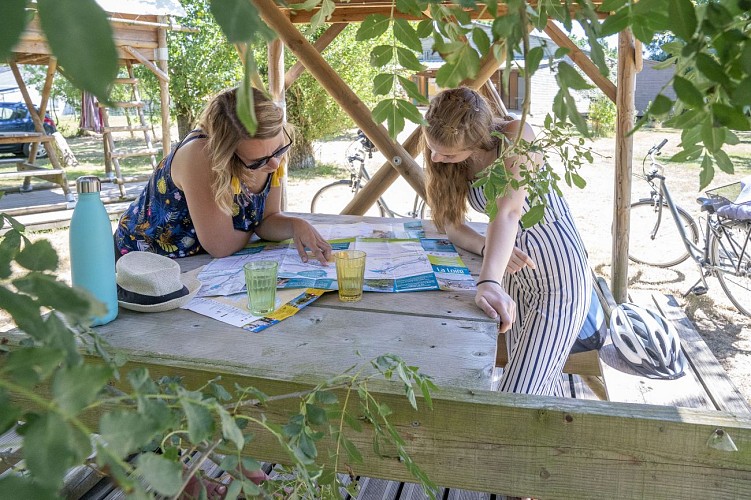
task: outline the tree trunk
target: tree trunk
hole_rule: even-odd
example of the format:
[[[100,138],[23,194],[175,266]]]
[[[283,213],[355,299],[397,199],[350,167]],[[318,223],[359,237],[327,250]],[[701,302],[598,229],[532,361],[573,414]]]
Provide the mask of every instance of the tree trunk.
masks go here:
[[[315,159],[312,144],[311,142],[304,139],[301,134],[297,133],[294,138],[294,142],[290,152],[288,167],[290,171],[315,167]]]
[[[178,140],[182,140],[192,129],[193,118],[190,113],[186,113],[185,111],[181,110],[177,110],[178,137]]]

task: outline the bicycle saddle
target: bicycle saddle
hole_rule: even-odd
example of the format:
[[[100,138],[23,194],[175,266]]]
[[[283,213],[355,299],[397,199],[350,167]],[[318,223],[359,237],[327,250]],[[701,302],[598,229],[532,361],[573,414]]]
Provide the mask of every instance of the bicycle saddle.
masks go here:
[[[698,197],[697,201],[701,206],[701,212],[707,212],[711,214],[715,213],[717,209],[727,204],[727,202],[716,198]]]

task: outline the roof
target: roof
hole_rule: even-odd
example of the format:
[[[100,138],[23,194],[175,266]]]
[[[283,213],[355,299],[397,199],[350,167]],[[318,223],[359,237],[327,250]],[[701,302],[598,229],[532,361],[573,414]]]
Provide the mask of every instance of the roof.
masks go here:
[[[96,0],[100,7],[110,13],[114,13],[138,15],[156,15],[179,16],[185,16],[186,12],[183,8],[178,0]]]

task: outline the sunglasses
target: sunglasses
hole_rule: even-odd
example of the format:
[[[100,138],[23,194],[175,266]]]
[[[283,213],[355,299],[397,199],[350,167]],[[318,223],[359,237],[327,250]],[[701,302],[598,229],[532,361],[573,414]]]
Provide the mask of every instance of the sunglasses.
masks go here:
[[[275,158],[279,158],[285,154],[289,149],[293,142],[287,131],[283,128],[284,134],[289,141],[290,142],[275,151],[270,155],[260,158],[249,163],[245,165],[241,158],[236,154],[235,155],[238,159],[247,169],[252,170],[256,170],[261,168],[265,166],[271,160]]]

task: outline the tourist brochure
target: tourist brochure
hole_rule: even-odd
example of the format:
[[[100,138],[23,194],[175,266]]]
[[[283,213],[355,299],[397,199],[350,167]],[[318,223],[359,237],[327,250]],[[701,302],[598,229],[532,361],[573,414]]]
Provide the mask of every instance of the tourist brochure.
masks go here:
[[[239,327],[252,332],[259,332],[295,314],[321,296],[326,290],[307,289],[303,291],[302,289],[277,290],[275,311],[263,317],[254,316],[249,311],[247,301],[247,294],[243,293],[226,296],[214,297],[194,297],[184,308],[215,319],[228,324]]]

